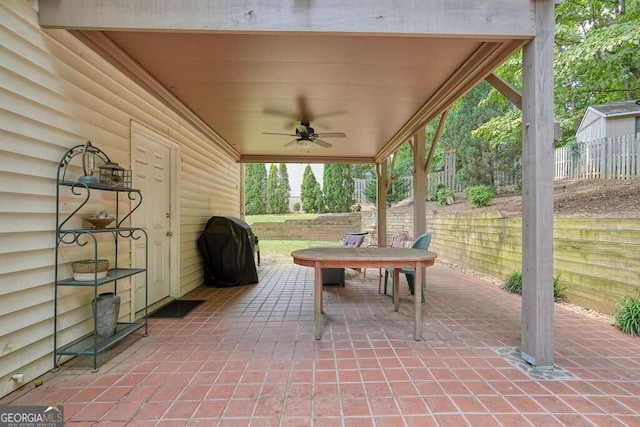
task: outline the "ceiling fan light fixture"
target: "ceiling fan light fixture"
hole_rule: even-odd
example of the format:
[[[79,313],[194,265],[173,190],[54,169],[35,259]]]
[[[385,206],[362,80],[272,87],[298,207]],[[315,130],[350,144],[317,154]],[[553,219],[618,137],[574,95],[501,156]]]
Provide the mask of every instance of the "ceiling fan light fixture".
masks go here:
[[[309,147],[312,145],[312,141],[311,141],[307,139],[300,139],[299,141],[298,139],[298,144],[302,147]]]

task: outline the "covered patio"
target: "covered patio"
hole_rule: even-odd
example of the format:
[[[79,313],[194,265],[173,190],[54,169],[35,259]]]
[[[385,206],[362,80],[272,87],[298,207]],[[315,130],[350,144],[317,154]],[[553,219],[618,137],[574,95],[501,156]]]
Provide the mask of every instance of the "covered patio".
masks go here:
[[[377,223],[378,243],[385,246],[387,237],[385,198],[393,173],[393,153],[407,141],[413,150],[414,236],[425,233],[425,178],[451,105],[482,80],[486,80],[522,111],[523,253],[523,287],[521,357],[533,366],[553,368],[553,236],[553,83],[554,9],[559,0],[509,0],[491,1],[441,0],[426,2],[282,2],[278,0],[242,3],[196,0],[190,1],[106,2],[99,0],[39,1],[39,25],[52,31],[66,30],[208,137],[237,162],[375,163],[377,182]],[[494,73],[494,69],[522,48],[522,94]],[[439,118],[438,128],[426,153],[425,126]],[[325,137],[337,138],[333,144],[321,139]],[[206,164],[196,164],[197,169],[211,167]],[[170,297],[182,296],[174,290]]]
[[[22,405],[55,403],[64,405],[65,418],[70,425],[104,425],[311,426],[548,425],[640,425],[640,343],[609,325],[555,305],[555,370],[536,369],[523,362],[518,351],[521,339],[521,297],[504,292],[492,283],[441,264],[427,269],[427,292],[423,312],[423,341],[415,341],[412,334],[413,302],[403,278],[400,311],[395,313],[390,297],[378,294],[378,276],[370,269],[366,276],[350,270],[345,287],[325,287],[322,341],[313,338],[313,269],[291,265],[261,266],[259,284],[222,289],[202,286],[183,298],[206,300],[183,319],[149,319],[149,337],[132,336],[101,357],[100,374],[92,374],[90,358],[79,357],[61,366],[60,372],[45,374],[42,387],[28,386],[0,400],[0,404]]]

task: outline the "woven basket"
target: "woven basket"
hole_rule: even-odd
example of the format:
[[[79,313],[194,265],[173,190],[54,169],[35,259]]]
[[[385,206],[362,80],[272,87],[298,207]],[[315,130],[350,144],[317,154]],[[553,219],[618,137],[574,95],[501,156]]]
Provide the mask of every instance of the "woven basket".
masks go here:
[[[96,272],[96,260],[81,260],[83,261],[72,262],[72,271],[75,273],[88,273],[92,274]],[[109,268],[109,260],[99,259],[97,262],[97,273],[106,272]]]

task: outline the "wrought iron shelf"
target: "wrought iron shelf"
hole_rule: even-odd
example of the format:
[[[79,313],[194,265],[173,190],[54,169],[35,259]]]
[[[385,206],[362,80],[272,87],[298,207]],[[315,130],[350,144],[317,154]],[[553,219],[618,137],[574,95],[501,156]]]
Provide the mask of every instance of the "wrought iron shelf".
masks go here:
[[[87,183],[76,181],[63,180],[58,183],[62,186],[75,187],[83,187],[89,189],[103,190],[107,191],[126,192],[132,192],[138,193],[142,192],[138,189],[127,188],[122,186],[115,186],[106,184],[96,183]]]
[[[97,355],[119,342],[129,335],[142,328],[147,337],[148,295],[148,235],[144,228],[123,226],[142,203],[142,194],[140,190],[117,185],[88,181],[72,180],[65,178],[70,165],[82,158],[82,165],[85,176],[92,175],[85,168],[85,155],[89,154],[105,164],[112,164],[106,153],[88,143],[73,147],[66,152],[58,165],[56,199],[56,232],[54,294],[53,371],[57,370],[61,356],[91,356],[93,360],[93,372],[98,370]],[[117,295],[119,280],[140,274],[144,274],[144,298],[141,318],[129,323],[117,322],[115,334],[109,337],[98,337],[97,304],[93,304],[93,332],[59,347],[59,288],[63,286],[92,288],[93,300],[98,301],[98,287],[110,283],[112,288],[105,288]],[[99,259],[100,251],[108,251],[113,260],[113,268],[107,271],[107,276],[99,280],[94,272],[92,280],[80,281],[71,278],[59,279],[61,259],[60,255],[61,247],[72,243],[91,251],[91,256],[86,257],[95,262]],[[106,198],[114,204],[114,225],[110,228],[64,228],[72,218],[79,218],[81,209],[87,205],[92,196],[101,191],[117,193]],[[140,240],[144,247],[144,260],[139,260],[135,268],[120,268],[118,246],[126,240],[132,241]],[[78,197],[69,202],[64,201],[64,206],[73,205],[70,213],[61,214],[62,201],[61,190],[66,187],[65,192]],[[109,234],[113,237],[111,244],[112,250],[105,244],[97,236]],[[132,283],[122,289],[132,294],[129,303],[133,304],[136,286]],[[126,212],[119,212],[119,207],[127,197],[130,204]]]
[[[72,279],[67,279],[59,281],[56,284],[59,286],[84,286],[89,287],[98,286],[141,273],[146,271],[146,269],[138,268],[117,268],[108,270],[107,276],[105,278],[87,281],[79,281]]]
[[[122,236],[128,233],[127,237],[131,237],[131,235],[137,231],[145,232],[143,228],[135,227],[104,227],[105,228],[69,229],[59,229],[57,233],[61,236],[65,234],[72,234],[76,235],[87,234],[114,233],[118,233]],[[63,241],[62,243],[68,243]]]
[[[145,326],[145,322],[134,322],[132,323],[118,323],[114,335],[106,338],[97,336],[93,333],[89,334],[70,343],[56,350],[58,355],[82,355],[93,356],[95,352],[101,353],[122,340],[135,331]]]

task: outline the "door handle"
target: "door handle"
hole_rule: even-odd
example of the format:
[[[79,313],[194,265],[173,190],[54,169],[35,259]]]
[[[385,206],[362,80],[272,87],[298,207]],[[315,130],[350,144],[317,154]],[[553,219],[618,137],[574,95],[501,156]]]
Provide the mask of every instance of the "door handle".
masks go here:
[[[170,231],[168,231],[167,233],[166,231],[166,236],[170,237],[174,234]]]

